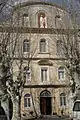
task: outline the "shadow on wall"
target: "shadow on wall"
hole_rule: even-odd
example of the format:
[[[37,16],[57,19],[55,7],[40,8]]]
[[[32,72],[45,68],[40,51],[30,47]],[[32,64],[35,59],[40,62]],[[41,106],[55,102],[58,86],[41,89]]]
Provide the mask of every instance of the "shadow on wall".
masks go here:
[[[8,108],[7,108],[9,110],[5,111],[6,110],[6,106],[5,106],[6,101],[3,103],[4,105],[3,107],[0,100],[0,120],[11,120],[12,119],[12,114],[13,114],[13,105],[11,99],[8,99],[8,103],[7,103],[9,106],[7,106]],[[9,104],[8,103],[9,103]]]
[[[1,101],[0,104],[0,120],[7,120],[7,117],[3,108],[1,105]]]

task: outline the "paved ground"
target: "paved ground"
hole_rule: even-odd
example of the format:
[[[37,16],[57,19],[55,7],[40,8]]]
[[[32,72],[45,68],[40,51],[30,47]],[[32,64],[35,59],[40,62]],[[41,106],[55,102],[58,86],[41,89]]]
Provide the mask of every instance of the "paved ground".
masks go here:
[[[68,117],[62,116],[64,117],[54,116],[44,116],[44,118],[39,118],[34,120],[70,120],[70,118]]]
[[[63,116],[62,117],[54,115],[48,116],[49,115],[39,118],[35,119],[37,118],[27,119],[25,120],[71,120],[69,117]],[[23,118],[22,120],[24,120]]]

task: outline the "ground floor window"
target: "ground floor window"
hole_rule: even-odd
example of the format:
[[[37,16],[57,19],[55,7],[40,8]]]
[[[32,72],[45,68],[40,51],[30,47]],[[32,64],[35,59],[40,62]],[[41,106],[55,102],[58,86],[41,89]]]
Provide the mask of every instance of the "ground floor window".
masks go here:
[[[58,70],[58,76],[59,80],[64,80],[65,78],[65,69],[63,67],[59,67]]]
[[[24,99],[24,107],[31,107],[31,95],[29,94],[25,94]]]
[[[65,93],[61,93],[60,96],[60,106],[66,106],[66,97]]]

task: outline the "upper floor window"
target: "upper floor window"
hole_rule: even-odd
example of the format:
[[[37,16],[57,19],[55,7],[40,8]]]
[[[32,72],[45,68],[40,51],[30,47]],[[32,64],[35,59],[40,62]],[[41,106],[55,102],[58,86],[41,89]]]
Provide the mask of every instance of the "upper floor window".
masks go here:
[[[47,40],[44,39],[40,40],[40,52],[46,52],[46,41]]]
[[[29,81],[31,81],[31,73],[30,69],[26,71],[26,79],[27,83]]]
[[[23,52],[30,52],[30,41],[26,39],[23,41]]]
[[[48,77],[48,74],[47,76],[48,72],[47,74],[48,70],[47,68],[41,68],[41,80],[42,82],[47,81]]]
[[[31,81],[31,69],[26,66],[25,68],[24,66],[24,75],[25,83],[28,83],[26,82]]]
[[[22,25],[26,27],[26,26],[29,27],[29,18],[28,14],[24,14],[22,17]]]
[[[64,67],[59,67],[58,70],[58,76],[59,80],[64,80],[65,76],[65,71]]]
[[[39,13],[38,16],[38,24],[39,28],[47,28],[47,19],[45,13]]]
[[[66,97],[65,93],[61,93],[60,96],[60,106],[66,106]]]
[[[63,23],[61,19],[61,17],[58,13],[55,17],[55,27],[60,29],[61,27],[62,29],[62,23]]]
[[[57,53],[59,56],[63,56],[64,54],[64,48],[62,40],[57,40]]]
[[[25,94],[24,97],[24,107],[31,107],[31,95],[29,94]]]

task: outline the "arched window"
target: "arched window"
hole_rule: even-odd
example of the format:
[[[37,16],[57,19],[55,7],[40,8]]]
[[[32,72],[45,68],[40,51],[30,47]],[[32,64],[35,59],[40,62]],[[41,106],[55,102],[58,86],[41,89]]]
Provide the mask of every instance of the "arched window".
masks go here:
[[[29,83],[27,82],[31,81],[31,69],[26,66],[25,68],[24,66],[24,78],[26,83]]]
[[[59,80],[64,80],[65,76],[65,68],[63,67],[59,67],[58,70],[58,76]]]
[[[30,41],[26,39],[23,41],[23,52],[30,52]]]
[[[22,25],[26,27],[29,27],[29,18],[28,14],[23,14],[22,19]]]
[[[46,14],[42,12],[38,14],[38,24],[39,28],[47,28],[47,19],[45,15]]]
[[[25,94],[24,97],[24,107],[31,107],[31,95],[29,94]]]
[[[40,52],[46,52],[46,40],[45,39],[41,39],[40,42]]]
[[[66,106],[66,97],[65,93],[61,93],[60,96],[60,106]]]
[[[42,91],[40,94],[40,97],[51,97],[51,93],[49,91],[45,90],[46,91]]]
[[[31,81],[31,70],[30,69],[26,71],[26,82]]]
[[[57,55],[62,56],[64,55],[64,48],[62,40],[57,40],[56,46],[57,48]]]
[[[55,27],[60,29],[61,27],[62,29],[62,22],[63,24],[61,17],[61,15],[57,14],[55,17]]]

